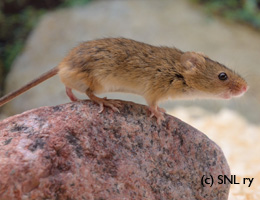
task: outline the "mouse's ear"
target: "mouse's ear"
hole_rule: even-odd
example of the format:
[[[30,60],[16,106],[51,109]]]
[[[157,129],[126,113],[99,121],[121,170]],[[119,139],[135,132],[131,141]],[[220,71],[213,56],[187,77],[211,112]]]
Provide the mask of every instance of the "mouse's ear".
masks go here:
[[[188,70],[194,69],[195,68],[199,65],[201,66],[205,65],[205,59],[202,54],[193,52],[186,52],[181,56],[180,60],[182,65]]]

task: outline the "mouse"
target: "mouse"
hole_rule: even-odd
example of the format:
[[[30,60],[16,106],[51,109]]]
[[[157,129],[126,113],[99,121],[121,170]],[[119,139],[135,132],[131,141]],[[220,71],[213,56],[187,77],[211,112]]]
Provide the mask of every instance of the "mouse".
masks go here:
[[[58,74],[62,83],[65,85],[66,93],[71,101],[78,101],[78,98],[73,94],[72,89],[86,94],[90,100],[99,105],[99,114],[103,111],[106,106],[118,113],[121,106],[120,101],[116,100],[99,97],[96,95],[107,92],[118,92],[131,93],[143,96],[147,103],[151,118],[155,117],[159,125],[164,119],[165,109],[158,107],[158,102],[169,99],[190,99],[201,98],[228,99],[241,96],[248,90],[247,82],[238,74],[224,65],[211,59],[202,53],[189,51],[184,52],[174,47],[160,46],[156,46],[125,38],[104,38],[100,39],[83,42],[71,50],[57,66],[19,89],[1,98],[0,99],[0,106],[1,106],[33,87],[55,75]]]

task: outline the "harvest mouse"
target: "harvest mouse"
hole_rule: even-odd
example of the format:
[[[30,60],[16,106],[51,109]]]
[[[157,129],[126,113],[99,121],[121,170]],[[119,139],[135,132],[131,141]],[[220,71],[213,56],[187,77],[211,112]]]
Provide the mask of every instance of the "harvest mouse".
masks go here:
[[[129,39],[121,38],[106,38],[102,39],[84,42],[72,49],[59,65],[16,91],[0,98],[0,106],[33,87],[58,73],[66,88],[66,92],[71,101],[75,101],[79,100],[72,94],[72,89],[84,93],[94,102],[100,105],[100,112],[103,112],[104,106],[109,107],[114,111],[119,111],[120,103],[115,100],[97,97],[96,94],[107,92],[124,92],[137,94],[144,97],[149,107],[151,113],[150,117],[156,117],[159,124],[164,118],[164,110],[158,107],[158,102],[169,98],[178,99],[207,98],[220,98],[229,99],[235,96],[241,96],[247,91],[248,87],[246,82],[242,77],[218,62],[212,60],[203,54],[194,52],[184,52],[176,48],[162,47],[158,47]]]

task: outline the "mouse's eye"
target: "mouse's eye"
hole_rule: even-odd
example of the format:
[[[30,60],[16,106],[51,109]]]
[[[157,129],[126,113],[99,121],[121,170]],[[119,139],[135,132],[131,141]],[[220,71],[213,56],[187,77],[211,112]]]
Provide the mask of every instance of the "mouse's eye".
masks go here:
[[[218,76],[219,79],[224,81],[225,80],[229,79],[228,78],[227,74],[225,72],[221,72]]]

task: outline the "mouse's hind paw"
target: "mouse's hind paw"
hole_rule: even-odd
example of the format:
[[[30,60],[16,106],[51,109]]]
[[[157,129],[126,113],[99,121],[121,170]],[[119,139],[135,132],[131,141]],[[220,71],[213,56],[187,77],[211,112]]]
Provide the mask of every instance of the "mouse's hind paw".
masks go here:
[[[121,103],[119,101],[111,99],[107,99],[106,97],[102,99],[101,97],[100,100],[98,102],[94,101],[100,105],[100,108],[99,113],[102,113],[104,109],[104,106],[111,108],[114,112],[116,112],[120,113],[119,108],[122,107]]]
[[[86,92],[86,93],[90,99],[91,100],[96,103],[100,106],[100,110],[97,112],[102,113],[104,109],[104,106],[111,108],[113,111],[118,112],[120,113],[119,108],[122,107],[121,102],[117,100],[109,99],[108,100],[105,96],[105,98],[101,98],[94,95],[92,91],[89,88]]]

